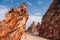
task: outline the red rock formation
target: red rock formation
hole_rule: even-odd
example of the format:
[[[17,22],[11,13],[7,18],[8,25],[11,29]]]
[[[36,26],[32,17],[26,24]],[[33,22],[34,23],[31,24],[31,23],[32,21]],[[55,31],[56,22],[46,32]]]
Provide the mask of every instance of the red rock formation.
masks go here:
[[[25,33],[25,30],[26,26],[25,28],[26,22],[28,19],[28,10],[25,3],[23,3],[20,7],[16,8],[14,8],[10,9],[10,10],[6,15],[4,20],[0,22],[0,40],[19,40],[24,33]]]
[[[33,21],[29,28],[27,30],[28,33],[31,33],[37,35],[39,34],[39,30],[40,26],[39,28],[40,24],[39,22],[37,25],[36,25],[34,21]]]
[[[38,23],[36,26],[37,32],[39,34],[40,25],[42,24]]]
[[[33,21],[29,28],[28,27],[27,32],[32,33],[34,33],[35,29],[36,26],[34,21]]]
[[[40,27],[39,34],[40,36],[48,38],[55,39],[57,40],[58,38],[60,40],[60,0],[54,0],[50,6],[48,10],[44,16],[43,15],[42,23]]]

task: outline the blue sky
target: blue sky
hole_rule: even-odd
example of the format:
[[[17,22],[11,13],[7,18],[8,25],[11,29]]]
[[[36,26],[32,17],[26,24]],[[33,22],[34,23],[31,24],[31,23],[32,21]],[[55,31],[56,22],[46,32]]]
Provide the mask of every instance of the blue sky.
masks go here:
[[[21,3],[26,2],[28,8],[29,18],[29,19],[26,26],[29,26],[34,20],[35,22],[36,23],[41,22],[42,17],[45,13],[49,7],[53,0],[0,0],[0,20],[4,19],[5,15],[6,12],[11,8],[17,7],[21,5],[19,4],[23,4]]]

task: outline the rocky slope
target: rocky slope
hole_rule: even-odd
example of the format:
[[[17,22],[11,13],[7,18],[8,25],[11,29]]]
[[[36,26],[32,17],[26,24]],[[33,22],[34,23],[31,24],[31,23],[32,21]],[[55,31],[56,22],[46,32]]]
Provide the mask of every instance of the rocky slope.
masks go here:
[[[25,32],[25,28],[26,22],[28,19],[28,10],[25,3],[22,3],[24,4],[20,4],[22,5],[16,8],[11,8],[9,12],[7,14],[6,12],[5,19],[1,21],[0,22],[0,40],[19,40],[21,37]]]
[[[56,39],[56,40],[59,39],[60,40],[60,0],[54,0],[47,11],[45,15],[43,16],[42,23],[39,30],[39,36],[46,37],[44,38]]]

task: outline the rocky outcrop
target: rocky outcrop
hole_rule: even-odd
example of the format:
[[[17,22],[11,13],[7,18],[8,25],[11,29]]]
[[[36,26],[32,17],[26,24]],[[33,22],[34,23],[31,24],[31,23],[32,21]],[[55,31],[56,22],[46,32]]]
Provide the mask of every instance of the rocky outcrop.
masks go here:
[[[25,3],[22,4],[22,5],[16,8],[11,8],[9,12],[7,14],[6,12],[5,19],[1,21],[0,22],[0,40],[19,40],[21,37],[25,32],[25,27],[26,29],[25,24],[26,26],[26,22],[28,19],[28,10]]]
[[[60,40],[60,0],[54,0],[50,6],[46,13],[43,17],[41,25],[39,30],[39,34],[40,36],[52,39],[57,39],[55,40],[59,39]]]
[[[39,34],[39,30],[40,26],[39,28],[40,24],[39,22],[37,25],[36,25],[34,21],[33,21],[29,28],[28,27],[27,32],[34,34],[32,35],[37,34],[35,35]]]
[[[36,26],[37,32],[39,35],[39,30],[41,26],[41,24],[39,22]]]
[[[34,33],[36,25],[34,21],[33,21],[29,28],[28,27],[27,32],[32,33]]]

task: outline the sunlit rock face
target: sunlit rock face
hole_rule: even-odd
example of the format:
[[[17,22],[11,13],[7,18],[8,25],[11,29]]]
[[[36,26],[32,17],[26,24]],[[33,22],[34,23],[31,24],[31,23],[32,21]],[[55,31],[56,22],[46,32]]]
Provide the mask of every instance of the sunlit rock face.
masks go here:
[[[8,13],[6,13],[4,20],[0,21],[0,40],[19,40],[24,33],[25,33],[25,29],[26,27],[25,26],[28,19],[28,10],[25,3],[22,3],[24,4],[20,4],[22,5],[16,8],[11,8],[9,12],[8,10]]]
[[[41,24],[39,22],[36,26],[38,35],[37,33],[38,36],[39,33],[39,29],[41,28]]]
[[[34,35],[34,34],[37,35],[39,34],[39,30],[40,26],[39,28],[40,24],[39,22],[37,25],[36,25],[34,21],[33,21],[29,28],[25,31],[28,33],[30,33]]]
[[[28,27],[27,32],[32,33],[36,32],[35,31],[35,29],[36,25],[34,21],[33,21],[29,28]]]
[[[60,40],[60,0],[54,0],[50,6],[48,10],[44,16],[43,15],[42,23],[40,28],[39,33],[40,36],[52,39],[57,39],[55,40],[59,39]]]

